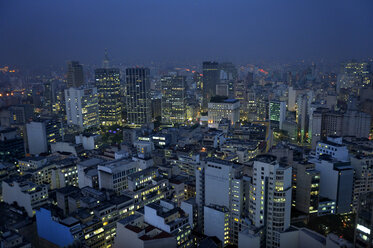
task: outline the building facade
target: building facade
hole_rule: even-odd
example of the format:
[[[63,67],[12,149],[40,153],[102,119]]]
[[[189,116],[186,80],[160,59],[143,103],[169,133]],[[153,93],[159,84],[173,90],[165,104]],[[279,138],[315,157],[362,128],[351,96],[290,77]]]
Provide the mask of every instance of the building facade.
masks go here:
[[[97,88],[70,88],[65,90],[66,112],[68,124],[76,125],[83,129],[94,127],[99,125],[99,112],[98,97]]]
[[[122,123],[122,113],[121,90],[120,73],[119,69],[112,68],[110,69],[105,68],[95,69],[95,81],[98,94],[99,114],[100,125],[104,126],[121,125]]]
[[[126,93],[125,93],[127,113],[127,124],[136,126],[140,126],[151,122],[151,105],[149,92],[150,90],[150,80],[149,82],[150,70],[147,68],[127,68],[126,71]]]

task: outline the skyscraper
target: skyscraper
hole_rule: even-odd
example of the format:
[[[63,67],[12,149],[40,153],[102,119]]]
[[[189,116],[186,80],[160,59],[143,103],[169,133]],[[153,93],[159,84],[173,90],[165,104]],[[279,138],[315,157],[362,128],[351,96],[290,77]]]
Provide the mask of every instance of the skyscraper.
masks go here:
[[[220,81],[228,86],[228,97],[230,98],[234,98],[235,88],[235,83],[237,79],[238,75],[237,70],[234,64],[230,62],[224,62],[219,65],[220,69]]]
[[[210,98],[216,94],[216,86],[220,81],[220,68],[218,63],[216,62],[203,62],[203,103],[202,108],[207,109]]]
[[[280,233],[290,227],[291,197],[291,184],[292,170],[291,166],[277,163],[275,156],[267,155],[261,155],[256,157],[253,166],[253,184],[250,201],[250,218],[255,228],[263,228],[264,239],[266,243],[265,247],[280,247]]]
[[[102,68],[95,70],[95,77],[98,94],[99,112],[99,116],[100,124],[104,126],[109,126],[117,124],[121,125],[122,121],[121,112],[122,112],[121,93],[120,73],[119,69],[113,68]]]
[[[169,123],[173,124],[180,123],[184,123],[186,119],[185,94],[185,77],[176,75],[169,75],[161,78],[162,90],[162,123]]]
[[[151,105],[149,93],[150,87],[149,77],[150,71],[148,68],[126,68],[126,95],[127,119],[127,123],[130,125],[140,126],[149,123],[151,120]]]
[[[99,125],[98,106],[98,99],[97,88],[70,88],[65,90],[66,110],[67,120],[68,124],[72,124],[77,125],[84,129],[87,128]]]
[[[84,83],[83,66],[77,61],[69,61],[67,65],[67,86],[68,88],[73,87],[79,87],[83,85]]]
[[[282,125],[285,120],[286,116],[286,103],[284,102],[279,101],[275,101],[271,100],[269,104],[269,115],[270,121],[275,123],[278,124],[280,129],[282,129]]]
[[[338,74],[337,90],[342,89],[349,89],[354,92],[358,92],[358,89],[365,87],[367,87],[370,83],[370,79],[369,75],[371,72],[370,64],[367,62],[348,61],[350,62],[344,63],[342,64],[340,73]]]

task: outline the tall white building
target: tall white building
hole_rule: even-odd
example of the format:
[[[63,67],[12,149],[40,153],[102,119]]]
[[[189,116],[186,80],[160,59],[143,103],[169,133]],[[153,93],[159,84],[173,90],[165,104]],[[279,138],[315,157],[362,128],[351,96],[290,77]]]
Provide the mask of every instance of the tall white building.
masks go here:
[[[245,189],[249,189],[249,178],[243,175],[243,165],[237,164],[227,161],[214,158],[210,158],[203,161],[196,169],[196,200],[198,215],[198,228],[206,234],[216,236],[220,239],[224,246],[231,244],[238,245],[238,234],[241,230],[241,215],[243,217],[245,193]]]
[[[255,158],[253,166],[253,180],[251,189],[249,211],[251,221],[253,226],[250,228],[263,231],[261,239],[262,246],[269,247],[280,247],[280,233],[288,229],[290,226],[292,178],[292,169],[290,165],[277,163],[275,155],[260,155]]]
[[[320,196],[327,198],[335,202],[336,208],[334,212],[337,213],[347,213],[351,211],[353,187],[354,170],[350,163],[350,159],[347,147],[342,142],[342,137],[329,136],[326,141],[318,142],[316,148],[316,154],[315,158],[311,158],[310,161],[315,164],[315,169],[320,172]]]
[[[351,157],[351,164],[355,171],[354,178],[353,201],[353,211],[357,212],[358,205],[360,201],[360,196],[366,193],[373,192],[373,155],[356,155]]]
[[[235,99],[227,99],[219,97],[216,97],[211,99],[211,100],[208,104],[208,126],[211,128],[218,128],[220,121],[224,118],[228,119],[231,123],[232,125],[239,121],[240,119],[240,104],[239,100]]]
[[[94,126],[98,126],[99,124],[98,105],[98,101],[97,88],[70,88],[65,90],[66,112],[68,124],[78,125],[80,127],[85,129]]]
[[[31,122],[26,124],[27,135],[27,139],[28,143],[29,153],[34,155],[42,153],[48,152],[51,143],[61,141],[61,128],[60,123],[49,119],[44,120],[39,120]]]

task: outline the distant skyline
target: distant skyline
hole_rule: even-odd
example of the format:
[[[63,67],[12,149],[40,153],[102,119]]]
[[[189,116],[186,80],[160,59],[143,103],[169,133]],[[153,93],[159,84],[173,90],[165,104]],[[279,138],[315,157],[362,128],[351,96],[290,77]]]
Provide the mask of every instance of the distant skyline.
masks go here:
[[[92,0],[67,0],[61,1],[39,0],[2,0],[0,4],[0,65],[65,65],[67,60],[77,60],[83,63],[100,65],[106,47],[114,64],[122,63],[178,62],[185,63],[207,60],[232,61],[236,63],[257,62],[290,62],[301,59],[335,61],[373,57],[373,1],[369,0],[348,1],[344,0],[317,0],[311,1],[289,0],[143,0],[108,0],[104,1]]]

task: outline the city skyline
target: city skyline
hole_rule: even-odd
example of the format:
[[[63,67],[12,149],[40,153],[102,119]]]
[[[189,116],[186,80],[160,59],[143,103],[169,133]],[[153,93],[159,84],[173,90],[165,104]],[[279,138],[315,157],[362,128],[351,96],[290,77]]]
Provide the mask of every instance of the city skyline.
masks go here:
[[[61,247],[94,248],[365,248],[373,245],[373,53],[373,0],[350,1],[248,0],[76,0],[52,1],[0,0],[0,248],[40,248]]]

